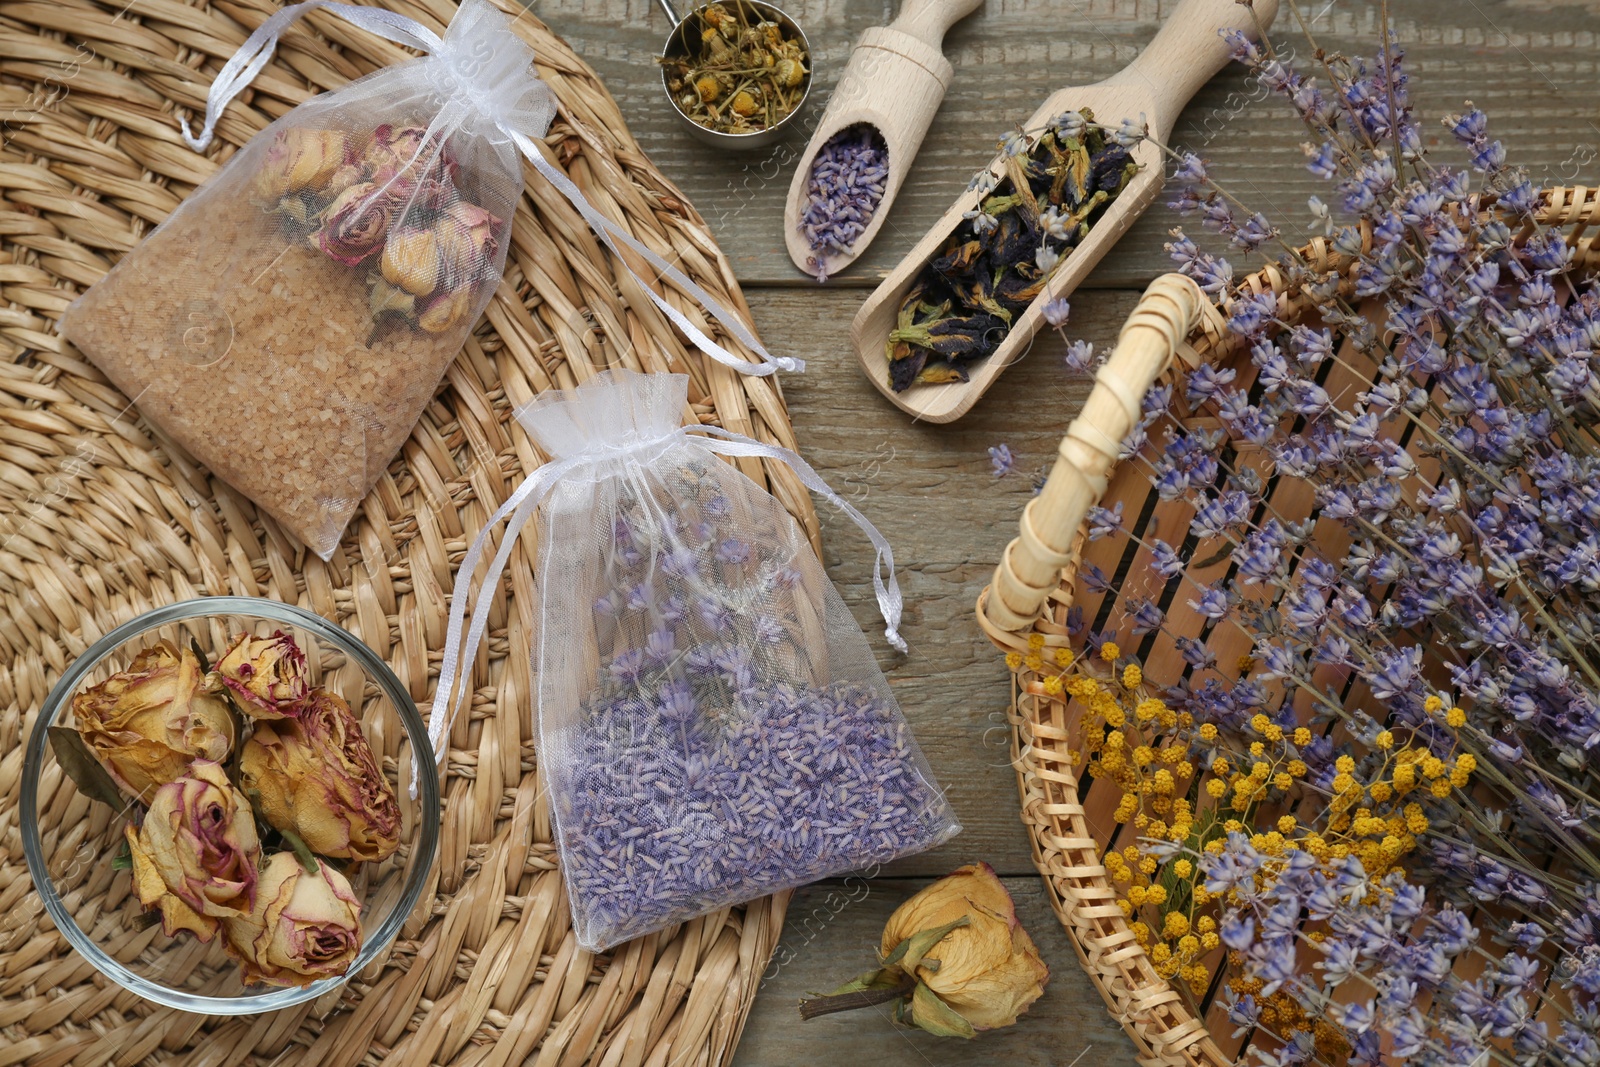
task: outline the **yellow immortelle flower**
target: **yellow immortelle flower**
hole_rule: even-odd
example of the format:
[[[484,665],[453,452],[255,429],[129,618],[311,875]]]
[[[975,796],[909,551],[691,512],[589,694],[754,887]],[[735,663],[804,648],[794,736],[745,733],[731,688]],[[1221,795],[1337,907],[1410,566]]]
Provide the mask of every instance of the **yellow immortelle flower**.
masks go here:
[[[1277,823],[1277,828],[1281,833],[1286,834],[1292,833],[1296,828],[1298,824],[1295,816],[1286,814],[1278,818]]]
[[[1394,787],[1401,792],[1407,792],[1415,786],[1415,764],[1399,764],[1394,769],[1392,778]]]
[[[1154,857],[1146,856],[1140,860],[1139,867],[1142,873],[1149,875],[1154,874],[1158,866]]]
[[[1454,787],[1449,778],[1439,778],[1431,783],[1430,787],[1430,792],[1434,797],[1442,799],[1449,796]]]
[[[1200,939],[1192,934],[1185,934],[1178,938],[1178,949],[1181,954],[1188,957],[1192,957],[1200,951],[1201,947]]]
[[[1392,797],[1393,793],[1392,787],[1389,783],[1380,781],[1375,783],[1370,787],[1369,791],[1374,801],[1379,802],[1384,802],[1388,800]]]
[[[1335,767],[1337,771],[1347,774],[1353,773],[1355,769],[1355,761],[1350,755],[1346,754],[1338,757],[1335,762]]]
[[[1306,727],[1298,727],[1293,731],[1292,738],[1295,745],[1303,747],[1310,744],[1312,740],[1312,735],[1310,730]]]
[[[1236,662],[1236,666],[1241,675],[1245,675],[1254,669],[1254,660],[1252,656],[1246,654],[1240,656]]]
[[[1293,782],[1292,776],[1286,772],[1279,772],[1273,776],[1273,783],[1275,787],[1281,790],[1285,790],[1289,789]]]
[[[1251,718],[1250,723],[1251,728],[1258,733],[1264,733],[1271,723],[1269,718],[1265,714],[1258,712]]]
[[[1101,690],[1097,681],[1092,678],[1080,675],[1067,682],[1066,689],[1074,696],[1082,700],[1088,700],[1099,694]]]
[[[1036,672],[1042,671],[1043,665],[1043,657],[1038,653],[1034,652],[1025,656],[1023,661],[1028,670]]]
[[[1163,936],[1170,940],[1178,940],[1187,934],[1189,927],[1189,919],[1181,912],[1168,912],[1164,919]]]
[[[1264,732],[1265,737],[1270,741],[1277,743],[1282,741],[1284,736],[1282,727],[1274,723],[1269,723]]]
[[[1148,903],[1158,905],[1164,902],[1167,898],[1167,892],[1165,888],[1159,885],[1154,885],[1149,887],[1146,893],[1146,899]]]
[[[1442,760],[1435,756],[1429,755],[1422,760],[1422,773],[1429,779],[1436,779],[1445,773],[1445,766]]]
[[[1045,678],[1042,684],[1044,690],[1047,695],[1054,696],[1060,696],[1063,692],[1063,684],[1060,676],[1050,676]]]
[[[1142,907],[1146,902],[1147,896],[1147,892],[1144,887],[1135,885],[1129,888],[1127,892],[1127,898],[1131,905],[1135,907]]]
[[[1259,781],[1267,778],[1271,772],[1270,764],[1264,761],[1258,761],[1252,764],[1251,771],[1251,776]]]
[[[1103,644],[1101,649],[1100,656],[1105,662],[1113,662],[1121,655],[1121,651],[1119,647],[1115,642],[1108,641]]]
[[[1015,651],[1006,654],[1005,659],[1006,664],[1009,669],[1014,672],[1019,670],[1022,666],[1023,660],[1021,653]]]
[[[1249,752],[1251,756],[1259,758],[1263,756],[1265,752],[1265,746],[1261,741],[1251,742],[1249,748]]]
[[[1056,666],[1065,668],[1071,665],[1073,661],[1073,654],[1068,648],[1062,647],[1055,650],[1054,655],[1054,659]]]
[[[1028,638],[1028,646],[1031,650],[1036,651],[1042,650],[1045,643],[1045,639],[1043,635],[1038,633],[1031,633]]]
[[[1288,771],[1292,776],[1297,778],[1305,776],[1309,770],[1308,765],[1301,760],[1296,759],[1290,761],[1287,766]]]
[[[1210,770],[1213,774],[1224,775],[1228,773],[1230,769],[1229,761],[1224,757],[1218,757],[1211,762]]]
[[[1181,858],[1174,862],[1173,868],[1174,874],[1181,879],[1185,879],[1191,876],[1193,872],[1193,865],[1191,861],[1186,858]]]
[[[1433,714],[1438,712],[1444,707],[1444,702],[1442,698],[1437,695],[1429,695],[1424,702],[1424,711],[1428,714]]]
[[[1214,798],[1220,798],[1225,795],[1228,789],[1227,783],[1219,778],[1213,778],[1208,780],[1205,787],[1208,795]]]
[[[1220,935],[1214,932],[1208,932],[1201,935],[1200,939],[1203,949],[1207,951],[1212,951],[1220,947]]]
[[[1139,686],[1143,679],[1141,668],[1136,664],[1128,664],[1124,669],[1122,682],[1125,687],[1130,689]]]
[[[1203,905],[1209,902],[1213,898],[1211,893],[1202,885],[1195,885],[1192,891],[1192,897],[1196,905]],[[1213,842],[1220,845],[1222,842]]]
[[[1450,708],[1446,715],[1446,723],[1452,728],[1459,729],[1465,726],[1466,722],[1466,712],[1458,706]]]
[[[1388,730],[1383,730],[1376,735],[1373,740],[1374,746],[1381,750],[1388,750],[1393,746],[1394,740],[1392,732]]]
[[[1217,727],[1211,723],[1206,723],[1201,725],[1198,732],[1201,739],[1207,742],[1215,741],[1218,735]]]

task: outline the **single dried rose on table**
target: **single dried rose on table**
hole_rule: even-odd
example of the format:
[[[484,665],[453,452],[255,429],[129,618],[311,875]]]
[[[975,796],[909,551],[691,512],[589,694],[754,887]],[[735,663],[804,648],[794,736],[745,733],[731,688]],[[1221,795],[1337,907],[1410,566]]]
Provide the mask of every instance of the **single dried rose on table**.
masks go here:
[[[157,789],[140,828],[124,828],[131,855],[134,889],[142,905],[160,909],[164,933],[171,937],[184,928],[193,932],[202,941],[211,941],[222,918],[239,918],[249,913],[254,899],[260,850],[253,814],[246,798],[233,788],[221,764],[208,760],[194,760],[186,775]]]
[[[284,986],[306,986],[316,981],[345,975],[361,946],[360,905],[346,877],[325,863],[318,863],[314,871],[305,868],[292,852],[273,854],[260,869],[253,906],[247,914],[223,921],[225,948],[242,965],[245,981]]]
[[[226,758],[235,740],[235,721],[223,697],[205,690],[201,666],[195,654],[164,641],[138,653],[128,669],[76,695],[71,702],[77,730],[119,787],[131,796],[148,801],[156,789],[183,776],[196,758],[219,762]]]
[[[1017,917],[1012,899],[993,869],[986,863],[964,866],[905,901],[888,919],[881,940],[882,967],[858,977],[828,995],[801,1001],[802,1018],[895,1001],[898,1019],[939,1036],[974,1037],[978,1032],[1012,1025],[1042,993],[1050,972]]]
[[[355,716],[342,699],[321,689],[314,689],[295,718],[260,722],[242,750],[240,769],[243,788],[258,798],[257,808],[272,827],[298,835],[313,852],[325,856],[372,861],[384,859],[397,849],[401,823],[397,797],[383,774]]]
[[[224,651],[205,680],[207,691],[218,692],[224,688],[238,700],[244,712],[254,718],[275,719],[294,716],[310,692],[305,655],[291,637],[282,631],[277,631],[265,639],[246,633],[239,633]]]

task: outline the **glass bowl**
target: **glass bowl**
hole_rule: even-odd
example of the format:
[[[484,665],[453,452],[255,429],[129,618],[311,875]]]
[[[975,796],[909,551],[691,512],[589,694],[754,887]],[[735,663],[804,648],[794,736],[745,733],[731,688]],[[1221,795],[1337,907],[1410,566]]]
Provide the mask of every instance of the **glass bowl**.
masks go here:
[[[175,1009],[215,1015],[240,1015],[280,1009],[318,997],[338,987],[386,952],[422,895],[437,848],[440,817],[437,774],[422,719],[400,680],[367,646],[342,629],[304,609],[255,597],[212,597],[181,602],[147,612],[107,633],[71,665],[46,699],[27,743],[21,794],[21,822],[27,867],[49,915],[74,948],[111,980],[149,1000]],[[400,804],[400,849],[379,863],[362,863],[350,881],[361,903],[362,948],[344,977],[323,979],[301,989],[245,984],[239,965],[224,953],[221,935],[204,944],[184,930],[170,938],[146,915],[132,889],[132,872],[117,862],[127,815],[83,795],[58,762],[47,735],[51,726],[72,724],[72,696],[124,669],[138,652],[163,639],[185,649],[194,641],[212,662],[231,636],[246,631],[264,638],[281,629],[305,651],[311,684],[325,686],[348,702]],[[417,754],[418,797],[411,799],[409,777]]]

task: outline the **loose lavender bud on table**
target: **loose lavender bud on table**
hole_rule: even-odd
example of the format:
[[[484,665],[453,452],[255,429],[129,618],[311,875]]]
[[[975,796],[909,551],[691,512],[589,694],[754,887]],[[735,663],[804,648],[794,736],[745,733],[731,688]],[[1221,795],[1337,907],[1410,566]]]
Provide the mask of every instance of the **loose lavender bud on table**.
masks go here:
[[[814,253],[807,259],[819,281],[827,281],[829,258],[849,252],[870,223],[883,196],[888,175],[888,155],[886,143],[878,128],[861,122],[834,133],[814,157],[807,188],[807,197],[799,226]]]

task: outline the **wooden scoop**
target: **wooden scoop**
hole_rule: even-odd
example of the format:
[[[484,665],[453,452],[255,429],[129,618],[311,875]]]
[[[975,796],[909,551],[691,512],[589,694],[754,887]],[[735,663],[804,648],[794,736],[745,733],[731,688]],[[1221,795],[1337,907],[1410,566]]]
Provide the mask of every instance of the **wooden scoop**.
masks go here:
[[[907,292],[928,261],[939,254],[948,236],[980,202],[980,193],[968,189],[865,302],[852,323],[852,340],[866,375],[893,404],[918,418],[937,423],[951,422],[967,412],[1009,364],[1026,352],[1042,322],[1042,306],[1073,291],[1158,194],[1164,181],[1165,159],[1155,144],[1145,141],[1131,152],[1141,169],[1093,225],[1084,240],[1065,255],[1040,294],[1012,323],[997,351],[971,365],[969,382],[915,385],[898,394],[891,388],[886,345]],[[1279,0],[1254,0],[1254,11],[1231,0],[1183,0],[1141,55],[1119,73],[1094,85],[1064,88],[1047,99],[1024,127],[1032,134],[1066,111],[1090,108],[1098,122],[1108,125],[1145,115],[1151,140],[1165,146],[1176,118],[1195,92],[1230,61],[1228,47],[1217,31],[1226,28],[1240,29],[1254,36],[1272,24]],[[1003,156],[997,156],[989,169],[997,181],[1003,177]]]
[[[952,25],[981,6],[984,0],[904,0],[898,17],[887,27],[873,27],[862,33],[794,173],[784,217],[785,237],[789,254],[799,268],[815,276],[820,270],[813,257],[824,256],[828,276],[845,268],[863,252],[881,228],[953,76],[953,69],[942,53],[942,38]],[[799,228],[806,204],[808,185],[816,153],[839,131],[858,124],[872,125],[883,137],[887,151],[889,176],[870,222],[847,252],[815,252]]]

